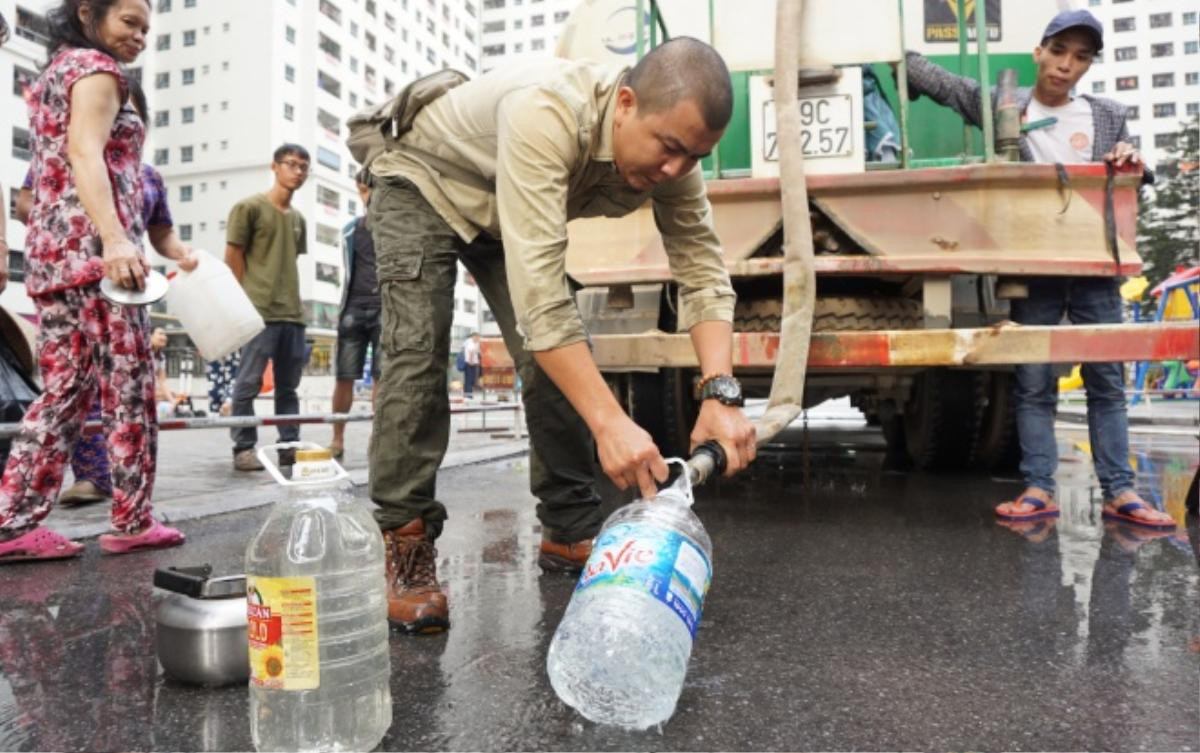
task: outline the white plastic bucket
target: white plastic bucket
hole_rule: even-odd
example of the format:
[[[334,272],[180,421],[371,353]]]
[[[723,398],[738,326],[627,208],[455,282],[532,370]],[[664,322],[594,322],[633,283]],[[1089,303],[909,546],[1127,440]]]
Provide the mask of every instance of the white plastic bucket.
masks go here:
[[[193,272],[178,271],[172,280],[166,298],[168,313],[177,317],[205,360],[217,361],[243,346],[265,328],[264,321],[226,264],[205,252],[197,250],[198,265]]]

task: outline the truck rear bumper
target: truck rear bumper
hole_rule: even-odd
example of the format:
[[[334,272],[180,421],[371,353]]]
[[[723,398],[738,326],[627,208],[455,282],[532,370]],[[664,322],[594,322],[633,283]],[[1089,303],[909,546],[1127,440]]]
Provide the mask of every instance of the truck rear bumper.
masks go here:
[[[1025,363],[1068,363],[1184,359],[1200,358],[1200,333],[1195,322],[1070,326],[1027,326],[1009,325],[989,328],[886,331],[824,332],[813,334],[808,365],[810,369],[822,369],[957,366],[994,366]],[[654,332],[633,335],[602,335],[592,337],[594,358],[601,369],[693,368],[698,365],[689,335]],[[733,347],[735,369],[774,369],[779,349],[779,333],[735,333]],[[482,355],[485,368],[509,368],[513,364],[501,340],[489,339],[483,342]]]

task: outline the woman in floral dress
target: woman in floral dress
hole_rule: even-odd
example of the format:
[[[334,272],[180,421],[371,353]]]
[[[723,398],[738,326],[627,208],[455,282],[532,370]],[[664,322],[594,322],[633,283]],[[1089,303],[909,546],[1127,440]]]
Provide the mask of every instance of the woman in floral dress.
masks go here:
[[[62,483],[64,468],[81,430],[90,402],[99,387],[113,483],[112,525],[116,532],[100,536],[100,549],[113,554],[182,544],[185,535],[151,516],[157,435],[148,315],[144,308],[108,304],[98,290],[102,277],[128,288],[142,289],[148,267],[139,244],[143,235],[141,159],[145,128],[128,102],[128,85],[119,63],[131,63],[144,51],[151,9],[147,0],[64,0],[48,14],[51,37],[50,59],[31,91],[29,106],[33,147],[34,199],[27,238],[28,266],[25,283],[39,314],[39,364],[45,391],[27,410],[0,483],[0,561],[76,557],[84,547],[40,525]]]

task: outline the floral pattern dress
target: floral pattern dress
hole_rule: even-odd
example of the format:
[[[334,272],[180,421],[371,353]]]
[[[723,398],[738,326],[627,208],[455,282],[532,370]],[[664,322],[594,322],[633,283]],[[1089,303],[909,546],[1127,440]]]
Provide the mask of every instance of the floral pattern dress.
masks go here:
[[[135,532],[151,522],[150,500],[154,482],[157,435],[154,401],[154,377],[146,309],[109,304],[98,292],[103,273],[101,241],[79,198],[66,148],[72,86],[87,76],[106,74],[117,79],[123,103],[129,98],[124,74],[112,57],[93,49],[65,48],[58,51],[30,90],[29,107],[33,153],[34,198],[27,237],[28,264],[25,284],[39,314],[38,358],[45,391],[27,410],[0,483],[0,540],[12,539],[34,528],[48,513],[62,483],[63,474],[94,396],[99,392],[113,486],[112,524],[119,532]],[[139,245],[144,231],[141,159],[145,128],[133,109],[125,103],[115,119],[103,154],[118,216],[130,240]]]

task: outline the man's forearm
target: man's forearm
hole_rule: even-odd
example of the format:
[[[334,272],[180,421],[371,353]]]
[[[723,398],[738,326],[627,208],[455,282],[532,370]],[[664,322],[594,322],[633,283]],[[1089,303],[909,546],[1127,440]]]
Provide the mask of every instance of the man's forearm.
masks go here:
[[[699,362],[701,375],[720,374],[732,374],[732,325],[728,322],[713,320],[698,323],[691,328],[689,333]]]
[[[577,342],[563,347],[533,353],[536,362],[560,390],[594,434],[608,421],[615,416],[624,416],[623,411],[605,382],[585,342]]]
[[[231,244],[227,244],[225,255],[225,261],[232,271],[239,284],[243,282],[245,267],[245,255],[244,251],[241,247]]]
[[[148,232],[151,244],[160,255],[166,258],[178,261],[185,258],[189,251],[180,240],[173,227],[168,225],[150,226]]]

